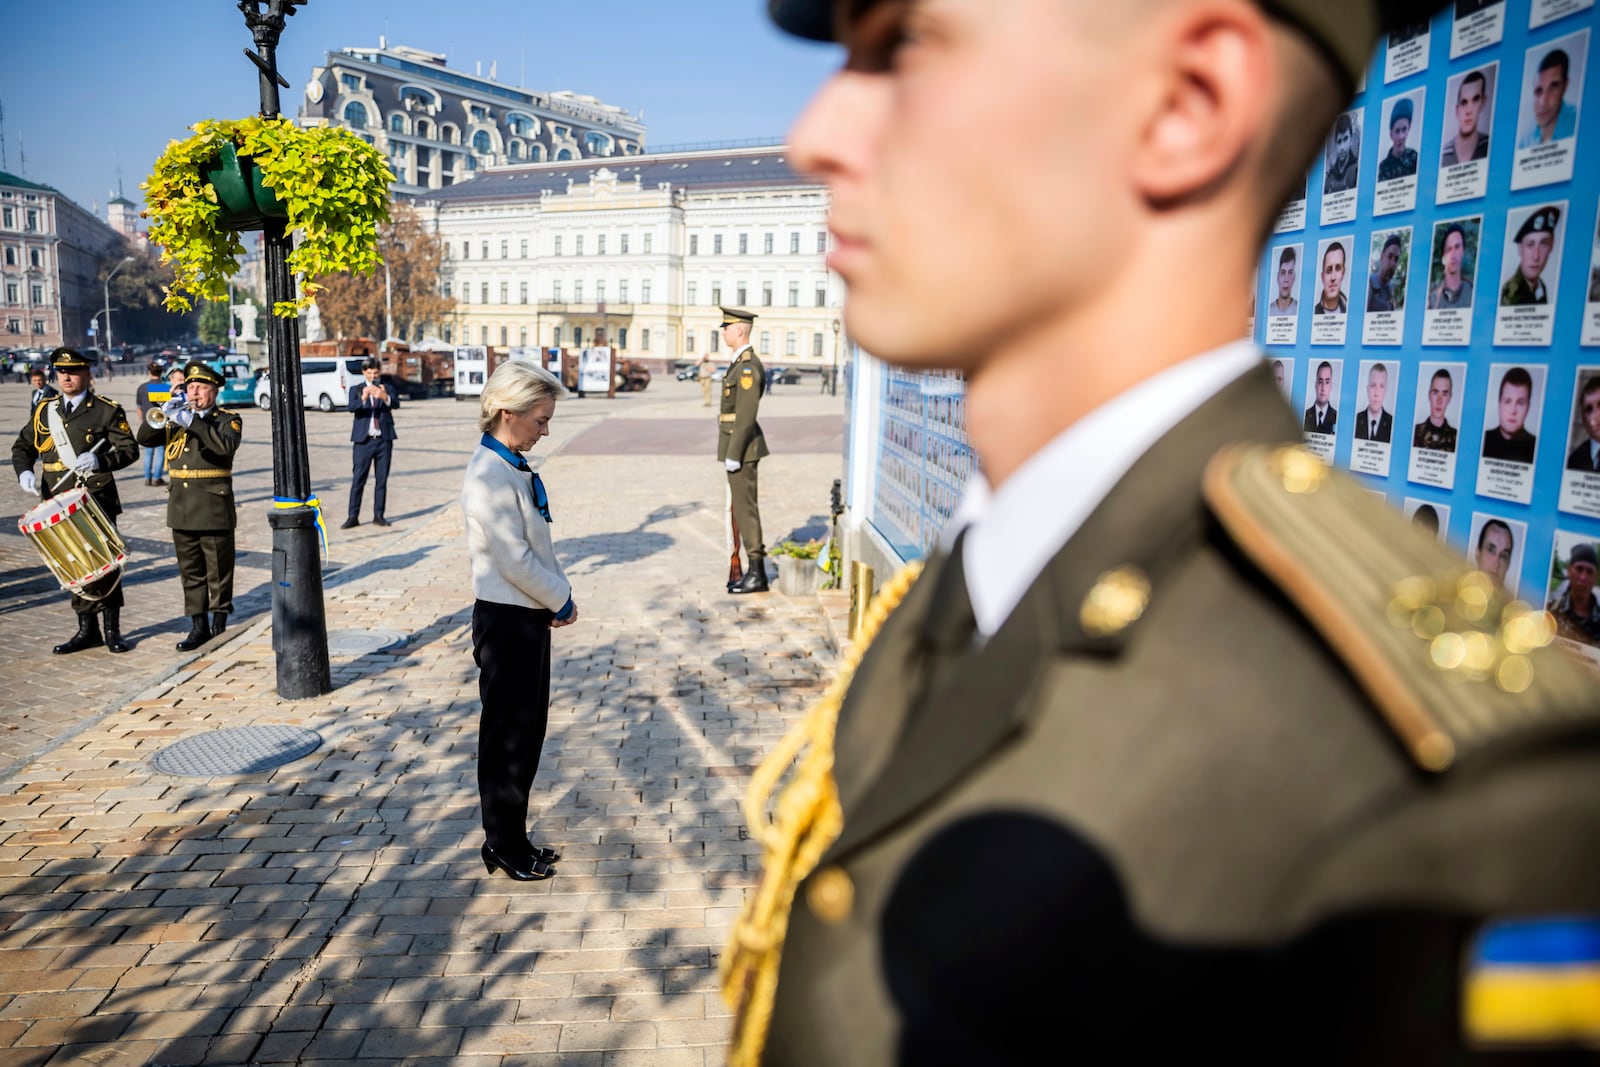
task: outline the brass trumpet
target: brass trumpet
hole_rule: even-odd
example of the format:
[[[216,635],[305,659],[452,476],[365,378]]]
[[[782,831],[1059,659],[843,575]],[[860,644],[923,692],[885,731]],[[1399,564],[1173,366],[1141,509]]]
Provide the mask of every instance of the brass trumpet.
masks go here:
[[[152,408],[147,412],[145,420],[147,425],[156,430],[164,428],[169,421],[169,417],[164,405]],[[179,410],[186,410],[193,411],[198,410],[193,402],[187,402]]]

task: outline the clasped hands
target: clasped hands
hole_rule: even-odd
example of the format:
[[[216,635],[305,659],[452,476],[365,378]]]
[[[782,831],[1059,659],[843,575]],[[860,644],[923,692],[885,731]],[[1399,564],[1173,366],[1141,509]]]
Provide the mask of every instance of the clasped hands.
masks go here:
[[[570,625],[577,621],[579,617],[579,610],[574,603],[570,616],[563,620],[557,619],[553,619],[550,624],[552,629],[565,627]]]
[[[188,428],[192,423],[196,413],[188,405],[188,401],[183,397],[174,396],[161,406],[169,421],[183,428]]]

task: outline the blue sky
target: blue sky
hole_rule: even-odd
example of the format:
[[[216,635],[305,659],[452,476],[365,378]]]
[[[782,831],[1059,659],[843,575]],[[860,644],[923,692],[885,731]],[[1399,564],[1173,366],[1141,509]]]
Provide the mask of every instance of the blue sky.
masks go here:
[[[570,89],[644,114],[648,145],[782,136],[810,93],[840,59],[836,49],[783,38],[766,20],[764,0],[520,0],[313,0],[287,21],[277,60],[292,89],[282,93],[284,114],[297,111],[310,73],[330,50],[387,41],[447,54],[450,67],[470,73],[495,61],[499,80],[547,91]],[[57,187],[85,207],[106,201],[120,165],[125,195],[140,202],[138,187],[162,147],[198,119],[239,117],[259,110],[257,76],[241,49],[254,44],[234,0],[0,0],[0,24],[5,25],[7,62],[0,69],[6,171],[21,175],[24,147],[28,179]]]

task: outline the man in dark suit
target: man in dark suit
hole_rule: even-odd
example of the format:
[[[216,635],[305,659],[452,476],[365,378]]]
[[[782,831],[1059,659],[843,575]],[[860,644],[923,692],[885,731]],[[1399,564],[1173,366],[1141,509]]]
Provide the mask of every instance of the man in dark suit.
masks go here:
[[[1506,606],[1489,579],[1303,447],[1265,360],[1239,333],[1237,311],[1271,226],[1386,32],[1430,14],[1417,4],[1272,0],[838,2],[775,0],[773,14],[791,32],[844,42],[849,54],[790,132],[789,164],[826,186],[850,337],[894,367],[962,375],[969,439],[983,466],[921,578],[892,577],[866,610],[859,666],[769,758],[747,803],[766,866],[724,957],[737,1065],[984,1063],[1169,1063],[1219,1054],[1231,1063],[1462,1063],[1478,1043],[1549,1047],[1593,1038],[1571,1011],[1482,1012],[1488,969],[1529,954],[1479,948],[1492,919],[1600,915],[1600,715],[1591,678],[1556,651],[1543,614]],[[949,148],[977,140],[1008,145],[1006,165]],[[1081,250],[1115,246],[1139,250],[1112,263]],[[765,791],[792,767],[794,781],[775,805]],[[949,106],[982,86],[983,107]]]
[[[1502,460],[1531,465],[1535,460],[1537,436],[1525,427],[1532,406],[1533,384],[1530,373],[1523,367],[1513,366],[1503,375],[1498,394],[1498,424],[1485,431],[1482,458]]]
[[[47,377],[45,371],[41,368],[35,368],[29,371],[30,396],[29,403],[30,409],[36,406],[43,401],[58,395],[58,391],[53,387],[47,384]]]
[[[381,365],[375,357],[368,356],[362,363],[363,383],[350,389],[347,409],[354,415],[351,436],[353,447],[353,470],[347,518],[340,528],[347,529],[358,526],[362,497],[369,473],[373,475],[374,525],[384,527],[391,525],[385,517],[387,483],[396,433],[392,412],[401,404],[395,386],[380,381]]]
[[[1336,431],[1337,410],[1331,405],[1332,375],[1331,362],[1323,360],[1317,368],[1314,376],[1315,402],[1305,410],[1303,432],[1333,435]]]
[[[1386,396],[1388,372],[1384,363],[1376,363],[1370,368],[1367,389],[1370,406],[1358,413],[1355,434],[1356,440],[1367,440],[1384,443],[1391,443],[1393,416],[1383,407]]]
[[[1600,376],[1592,376],[1583,382],[1579,394],[1579,408],[1581,417],[1588,436],[1568,456],[1565,466],[1567,471],[1600,472]]]
[[[122,407],[116,402],[100,396],[90,388],[92,364],[77,350],[60,346],[50,356],[61,391],[35,402],[12,447],[12,464],[22,490],[48,500],[80,485],[84,486],[113,525],[122,508],[113,472],[134,463],[140,453]],[[79,629],[71,638],[51,649],[56,654],[67,654],[103,645],[115,654],[131,650],[120,631],[120,611],[124,603],[120,571],[96,580],[71,598]],[[33,467],[37,461],[43,472],[36,477]],[[99,621],[104,616],[104,635]]]

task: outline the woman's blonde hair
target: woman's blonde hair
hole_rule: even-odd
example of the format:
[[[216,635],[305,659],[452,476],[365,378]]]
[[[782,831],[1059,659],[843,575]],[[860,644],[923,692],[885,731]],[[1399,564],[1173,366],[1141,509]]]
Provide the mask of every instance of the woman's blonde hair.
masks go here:
[[[483,390],[480,400],[479,430],[483,432],[492,432],[500,410],[519,414],[528,410],[546,397],[562,399],[570,394],[555,375],[534,363],[518,359],[511,359],[502,364],[490,377]]]

